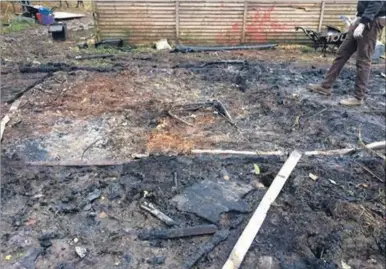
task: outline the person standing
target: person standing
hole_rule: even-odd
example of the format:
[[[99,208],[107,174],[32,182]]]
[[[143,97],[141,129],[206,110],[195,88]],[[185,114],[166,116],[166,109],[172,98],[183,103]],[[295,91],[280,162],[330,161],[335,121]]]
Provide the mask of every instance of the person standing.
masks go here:
[[[341,100],[339,104],[346,106],[359,106],[363,104],[365,93],[369,78],[371,66],[371,59],[376,46],[377,38],[382,31],[386,24],[386,2],[382,1],[358,1],[357,8],[357,19],[351,24],[345,40],[339,48],[336,57],[322,82],[318,84],[310,84],[306,87],[311,91],[325,95],[330,95],[332,90],[332,86],[339,75],[343,67],[353,54],[357,51],[356,62],[356,77],[354,95],[346,99]]]

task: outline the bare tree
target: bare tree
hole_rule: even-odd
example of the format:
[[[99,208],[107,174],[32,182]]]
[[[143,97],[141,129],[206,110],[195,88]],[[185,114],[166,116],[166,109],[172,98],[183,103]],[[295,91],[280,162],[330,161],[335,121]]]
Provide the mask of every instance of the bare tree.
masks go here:
[[[77,7],[78,9],[81,5],[82,8],[84,8],[84,2],[82,1],[77,1],[76,9]]]
[[[66,5],[67,8],[69,8],[69,4],[68,1],[64,1]],[[60,7],[62,7],[62,1],[61,0],[59,1],[60,3]]]

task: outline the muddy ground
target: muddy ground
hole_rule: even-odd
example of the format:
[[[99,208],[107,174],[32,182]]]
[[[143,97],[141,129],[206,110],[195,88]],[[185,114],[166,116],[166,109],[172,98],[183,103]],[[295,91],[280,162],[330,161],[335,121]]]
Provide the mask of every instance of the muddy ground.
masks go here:
[[[19,106],[7,126],[2,140],[1,233],[1,268],[178,268],[193,255],[200,244],[209,240],[212,236],[200,236],[182,239],[141,241],[137,236],[141,229],[165,227],[163,223],[138,207],[143,200],[152,202],[183,227],[210,223],[195,214],[178,210],[171,199],[196,183],[206,180],[225,182],[230,181],[254,188],[242,198],[251,212],[256,208],[286,157],[193,156],[191,149],[218,149],[277,151],[332,149],[357,146],[360,140],[367,143],[385,139],[385,80],[379,74],[384,71],[384,64],[374,65],[366,104],[360,108],[343,108],[338,105],[339,100],[352,92],[355,76],[355,65],[350,61],[335,85],[332,97],[321,97],[308,92],[305,85],[321,80],[333,57],[321,58],[319,53],[302,53],[299,49],[284,47],[270,51],[253,51],[177,54],[140,49],[129,52],[115,51],[113,59],[76,61],[74,57],[79,54],[106,53],[102,51],[76,49],[76,42],[92,33],[92,23],[87,18],[70,22],[73,36],[64,43],[52,42],[44,27],[2,36],[2,116],[8,112],[11,101],[26,89],[44,77],[43,81],[32,88],[21,97]],[[302,158],[270,211],[241,268],[384,268],[386,241],[384,226],[385,195],[384,186],[385,171],[382,160],[376,155],[363,151],[348,156],[334,157]],[[219,228],[231,231],[229,237],[198,263],[196,268],[221,268],[252,213],[227,212],[215,223]],[[46,73],[20,73],[19,68],[26,65],[34,67],[54,63],[64,63],[75,66],[100,67],[100,71],[71,70],[57,71],[46,77]],[[215,99],[221,101],[232,117],[233,125],[211,107],[192,110],[176,110],[177,105],[208,101]],[[110,166],[85,166],[78,163],[102,163],[107,161],[124,163]],[[76,247],[87,248],[86,257],[80,258],[75,252]],[[133,158],[137,154],[151,155],[139,160]],[[254,172],[254,163],[260,167],[260,175]],[[309,173],[319,176],[317,180],[310,179]],[[65,167],[52,164],[79,164]],[[218,63],[231,60],[241,61],[236,63]],[[177,118],[167,114],[171,110]]]

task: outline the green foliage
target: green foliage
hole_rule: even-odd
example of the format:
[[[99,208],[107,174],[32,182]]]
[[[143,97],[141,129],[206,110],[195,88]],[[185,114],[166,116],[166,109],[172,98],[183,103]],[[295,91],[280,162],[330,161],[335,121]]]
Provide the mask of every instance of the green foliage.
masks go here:
[[[306,53],[310,53],[314,51],[314,49],[312,47],[308,46],[302,46],[301,48],[301,52]]]
[[[87,49],[84,50],[88,53],[86,54],[115,54],[127,54],[127,52],[123,51],[118,48],[106,46],[101,46],[97,48],[94,47],[94,45],[90,45],[92,46]]]
[[[8,26],[2,26],[1,29],[1,34],[5,34],[15,32],[21,31],[26,29],[28,28],[35,27],[38,25],[33,22],[29,20],[24,19],[17,17],[15,17]]]
[[[260,173],[260,169],[258,165],[256,164],[254,164],[254,173],[257,175],[261,174]]]
[[[155,52],[155,49],[153,48],[149,45],[145,45],[141,46],[138,46],[133,48],[131,52],[134,53],[146,53]]]

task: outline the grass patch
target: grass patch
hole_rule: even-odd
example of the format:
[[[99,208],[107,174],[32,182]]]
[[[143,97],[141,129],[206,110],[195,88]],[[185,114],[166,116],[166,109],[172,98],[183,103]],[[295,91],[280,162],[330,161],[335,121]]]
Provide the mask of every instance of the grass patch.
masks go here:
[[[142,46],[138,46],[134,47],[131,51],[133,53],[146,53],[155,52],[156,50],[150,45],[144,45]]]
[[[22,31],[29,28],[36,27],[37,27],[37,24],[28,20],[26,20],[22,18],[15,17],[8,26],[2,26],[0,32],[1,34],[5,34]]]
[[[112,64],[111,60],[107,59],[90,59],[88,60],[78,61],[76,60],[71,62],[72,65],[78,66],[82,66],[99,67],[111,67],[112,65]]]
[[[87,49],[84,50],[88,53],[86,54],[126,54],[128,53],[119,49],[121,48],[110,47],[106,46],[106,47],[101,46],[97,48],[93,47],[90,47]]]
[[[313,48],[309,46],[302,46],[301,48],[301,52],[304,53],[310,53],[314,52],[314,48]]]
[[[128,47],[126,50],[126,47],[118,48],[110,46],[111,47],[105,46],[106,47],[101,46],[97,48],[94,47],[96,46],[92,43],[88,43],[89,48],[80,49],[79,47],[75,46],[71,48],[71,50],[80,54],[80,55],[97,54],[107,54],[118,55],[127,54],[128,51],[130,51]]]
[[[310,53],[314,52],[314,48],[308,45],[294,44],[284,44],[286,45],[281,45],[277,46],[277,48],[282,50],[289,51],[301,51],[303,53]]]

